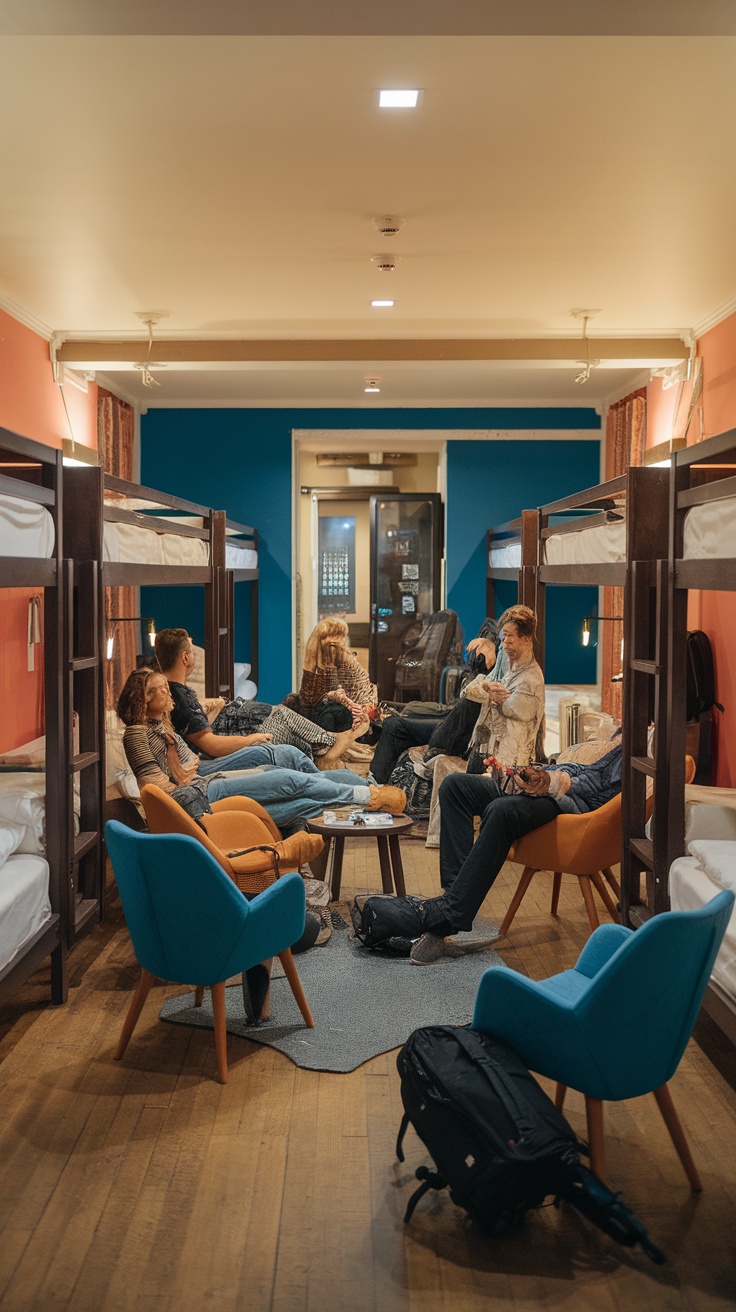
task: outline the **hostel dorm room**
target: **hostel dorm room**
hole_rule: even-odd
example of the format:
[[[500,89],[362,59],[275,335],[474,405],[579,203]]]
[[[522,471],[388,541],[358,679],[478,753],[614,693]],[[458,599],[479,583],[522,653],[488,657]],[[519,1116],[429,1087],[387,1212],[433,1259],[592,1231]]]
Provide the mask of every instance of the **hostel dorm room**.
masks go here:
[[[731,234],[736,200],[727,170],[736,30],[716,6],[670,32],[638,11],[613,20],[556,13],[541,32],[500,30],[495,6],[447,15],[431,2],[409,30],[356,28],[321,4],[272,34],[215,7],[195,31],[122,17],[96,32],[75,0],[50,32],[39,15],[0,21],[6,124],[0,279],[0,1082],[0,1308],[309,1309],[705,1307],[733,1300],[736,1079],[736,718],[736,318]],[[405,1222],[418,1171],[439,1163],[412,1127],[395,1155],[404,1104],[396,1055],[414,1030],[465,1025],[503,1038],[560,1107],[593,1168],[668,1256],[664,1266],[602,1234],[570,1205],[530,1207],[520,1222],[491,1236],[444,1190],[423,1197]],[[545,684],[534,751],[499,765],[529,770],[498,803],[507,816],[538,771],[551,820],[515,837],[469,931],[432,931],[426,908],[447,885],[455,799],[496,785],[474,779],[470,732],[516,714],[515,677],[534,659]],[[363,899],[402,887],[425,919],[388,953],[360,942]],[[390,720],[407,748],[385,784],[371,762]],[[488,622],[511,667],[466,650]],[[159,673],[154,643],[165,630],[181,630],[174,666]],[[698,186],[682,206],[681,158],[698,158]],[[426,835],[437,761],[440,825],[440,849]],[[414,106],[380,101],[406,85],[420,88]],[[131,745],[141,725],[152,748],[144,769]],[[63,131],[48,133],[47,100],[64,107]],[[605,779],[610,792],[576,808],[590,781]],[[519,656],[525,619],[535,613],[534,645]],[[186,744],[168,728],[168,685]],[[677,117],[684,81],[698,114]],[[604,1088],[590,1072],[618,1053]],[[679,123],[677,150],[657,115]],[[290,822],[273,821],[289,787]],[[345,697],[337,666],[362,689]],[[461,747],[441,736],[462,723]]]

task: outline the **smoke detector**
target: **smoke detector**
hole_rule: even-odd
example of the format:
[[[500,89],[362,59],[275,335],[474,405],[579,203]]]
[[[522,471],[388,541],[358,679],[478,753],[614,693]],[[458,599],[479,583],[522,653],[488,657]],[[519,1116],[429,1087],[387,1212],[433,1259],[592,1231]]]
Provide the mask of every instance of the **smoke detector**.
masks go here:
[[[381,216],[373,219],[374,225],[380,235],[387,238],[396,236],[404,225],[405,219],[395,216]]]
[[[386,272],[393,272],[396,268],[399,261],[397,256],[385,254],[371,256],[371,259],[379,271]]]

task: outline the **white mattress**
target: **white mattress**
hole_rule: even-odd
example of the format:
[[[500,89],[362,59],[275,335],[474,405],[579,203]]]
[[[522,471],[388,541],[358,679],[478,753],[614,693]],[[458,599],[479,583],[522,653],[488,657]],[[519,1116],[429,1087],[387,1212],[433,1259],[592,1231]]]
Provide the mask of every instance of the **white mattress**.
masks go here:
[[[688,559],[717,558],[736,558],[736,498],[730,497],[706,504],[694,506],[685,516],[683,539],[683,558]]]
[[[55,542],[55,529],[52,515],[41,504],[18,497],[0,494],[0,556],[35,558],[50,558],[53,554]]]
[[[258,555],[257,550],[226,543],[226,568],[231,569],[241,569],[254,570],[258,568]]]
[[[712,880],[695,857],[687,856],[676,859],[670,868],[669,885],[671,903],[673,910],[692,910],[703,906],[722,890],[722,886]],[[718,954],[711,977],[736,1003],[736,918],[733,913]]]
[[[49,867],[47,861],[40,856],[27,854],[14,854],[8,858],[0,870],[0,970],[8,965],[51,916],[51,909],[48,890],[49,878]]]
[[[556,534],[545,540],[544,548],[544,560],[548,565],[602,564],[626,562],[626,526],[624,518],[606,524],[574,532]],[[492,548],[489,553],[489,563],[492,568],[521,568],[521,544],[517,542],[504,547]]]
[[[106,562],[188,566],[207,566],[209,559],[209,544],[201,539],[150,530],[124,523],[106,522],[104,528],[103,558]]]

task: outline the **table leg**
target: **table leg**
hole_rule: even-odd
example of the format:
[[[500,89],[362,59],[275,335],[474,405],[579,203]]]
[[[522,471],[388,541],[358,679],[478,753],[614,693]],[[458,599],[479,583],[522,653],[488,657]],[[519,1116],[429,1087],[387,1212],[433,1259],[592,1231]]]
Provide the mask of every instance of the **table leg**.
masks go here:
[[[392,834],[388,836],[388,841],[393,869],[393,876],[395,889],[397,896],[406,897],[406,892],[402,860],[400,852],[400,843],[398,834]]]
[[[388,840],[386,835],[377,835],[378,850],[381,872],[382,889],[384,894],[392,894],[394,890],[392,878],[391,864],[389,855]]]
[[[333,901],[338,901],[340,896],[343,858],[345,840],[343,836],[337,836],[333,837],[333,851],[331,881],[331,893]]]

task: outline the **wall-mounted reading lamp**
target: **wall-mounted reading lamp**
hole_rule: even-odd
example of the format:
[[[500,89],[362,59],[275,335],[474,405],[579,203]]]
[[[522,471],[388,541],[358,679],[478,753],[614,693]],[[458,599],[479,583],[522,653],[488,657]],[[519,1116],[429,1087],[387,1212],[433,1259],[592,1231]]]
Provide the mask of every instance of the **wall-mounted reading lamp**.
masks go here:
[[[63,464],[67,466],[89,466],[98,467],[100,463],[100,451],[84,445],[71,439],[62,438],[62,456]]]
[[[107,616],[107,626],[109,630],[106,642],[106,659],[111,661],[114,651],[117,625],[129,623],[138,623],[146,625],[151,648],[155,646],[156,631],[155,620],[150,617],[142,617],[138,616],[130,617]]]
[[[591,623],[622,621],[623,617],[619,616],[601,616],[593,614],[583,618],[582,641],[582,645],[586,647],[589,646],[591,638]]]

